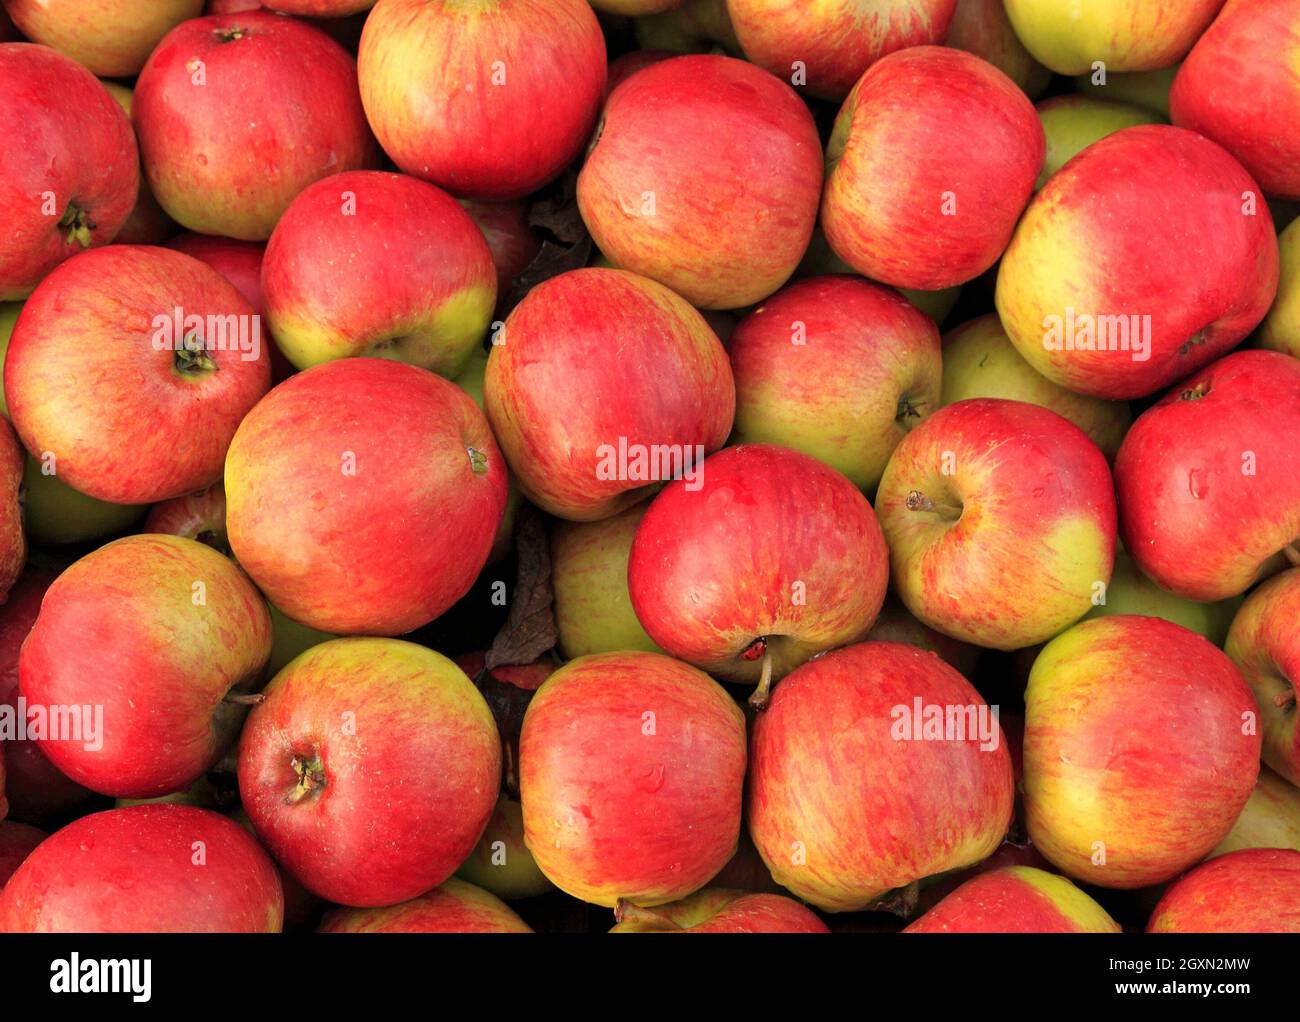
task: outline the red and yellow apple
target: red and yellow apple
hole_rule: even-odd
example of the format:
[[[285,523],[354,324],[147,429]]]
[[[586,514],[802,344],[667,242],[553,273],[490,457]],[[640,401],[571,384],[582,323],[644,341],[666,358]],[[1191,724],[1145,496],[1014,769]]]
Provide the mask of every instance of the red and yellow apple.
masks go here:
[[[1069,880],[1043,870],[1025,866],[1012,866],[982,874],[966,882],[905,930],[914,933],[1119,933],[1121,928],[1100,905]]]
[[[1148,922],[1147,932],[1216,933],[1300,933],[1300,852],[1292,849],[1250,849],[1219,856],[1193,870],[1168,888]]]
[[[622,901],[616,908],[616,923],[610,933],[826,933],[830,930],[815,913],[795,900],[773,893],[757,893],[710,887],[680,901],[653,908],[646,908]]]
[[[1017,35],[1007,16],[1003,0],[958,0],[944,44],[969,52],[987,61],[1004,73],[1031,98],[1036,98],[1047,88],[1053,74],[1030,55]]]
[[[1071,159],[1088,146],[1111,134],[1128,127],[1161,123],[1161,118],[1153,112],[1135,105],[1078,95],[1059,95],[1039,103],[1036,108],[1046,138],[1046,153],[1043,167],[1036,184],[1038,190]]]
[[[1261,766],[1257,783],[1231,830],[1210,854],[1216,856],[1238,850],[1256,848],[1287,848],[1300,851],[1300,790],[1266,766]]]
[[[4,0],[6,12],[26,38],[65,54],[100,77],[130,78],[138,74],[153,48],[175,26],[202,13],[204,0],[151,0],[143,4],[135,0]]]
[[[381,908],[337,908],[327,913],[316,931],[322,933],[525,933],[533,931],[518,915],[496,896],[471,884],[452,878],[432,890],[404,903]]]

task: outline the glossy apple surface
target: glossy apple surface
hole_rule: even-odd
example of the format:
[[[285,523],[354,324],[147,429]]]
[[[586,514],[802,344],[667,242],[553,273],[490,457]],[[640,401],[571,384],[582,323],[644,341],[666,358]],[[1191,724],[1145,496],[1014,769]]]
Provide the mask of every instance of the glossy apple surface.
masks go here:
[[[1147,926],[1147,932],[1218,933],[1300,933],[1300,852],[1292,849],[1250,849],[1222,855],[1196,868],[1169,887],[1157,906]]]
[[[1012,866],[979,875],[961,886],[918,920],[907,927],[906,933],[1119,933],[1120,927],[1101,906],[1067,879],[1032,867]]]
[[[414,899],[394,906],[378,908],[338,908],[328,913],[316,931],[323,933],[525,933],[533,931],[517,914],[493,894],[460,880],[450,878],[440,886]]]

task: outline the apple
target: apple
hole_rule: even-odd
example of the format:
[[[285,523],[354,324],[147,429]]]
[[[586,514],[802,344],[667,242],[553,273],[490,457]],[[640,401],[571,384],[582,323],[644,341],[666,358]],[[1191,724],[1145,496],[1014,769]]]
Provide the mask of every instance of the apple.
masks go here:
[[[523,504],[523,499],[516,480],[511,475],[508,485],[505,510],[502,517],[486,563],[490,565],[499,563],[514,551],[514,537],[519,511]],[[484,383],[489,355],[486,349],[479,347],[474,350],[465,369],[454,381],[459,386],[473,399],[480,409],[484,409]]]
[[[1181,66],[1170,93],[1170,110],[1173,123],[1198,132],[1221,144],[1238,159],[1269,195],[1300,200],[1300,147],[1287,128],[1300,114],[1300,91],[1291,54],[1300,26],[1299,0],[1269,0],[1260,4],[1230,0],[1214,23],[1202,34]]]
[[[1204,638],[1161,618],[1114,616],[1080,623],[1048,643],[1035,662],[1027,685],[1023,785],[1028,833],[1037,850],[1067,875],[1101,887],[1131,889],[1165,882],[1206,856],[1228,833],[1257,781],[1260,745],[1253,696],[1231,660]]]
[[[616,908],[616,923],[610,933],[828,933],[829,929],[816,914],[793,899],[770,893],[755,893],[711,887],[693,894],[682,900],[655,908],[646,908],[622,901]]]
[[[339,908],[327,913],[316,932],[324,933],[528,933],[532,929],[501,900],[487,891],[458,879],[449,879],[440,886],[409,901],[389,907],[371,908]]]
[[[219,481],[206,489],[155,504],[148,512],[143,527],[143,532],[175,535],[203,543],[224,554],[229,554],[229,544],[226,526],[226,499],[223,485]]]
[[[65,54],[98,76],[128,78],[138,74],[153,48],[175,26],[202,13],[204,0],[154,0],[143,4],[135,0],[5,0],[6,13],[28,39]]]
[[[1121,928],[1098,903],[1067,879],[1042,870],[1026,866],[1011,866],[982,874],[968,881],[907,928],[904,932],[919,933],[1119,933]]]
[[[145,181],[141,179],[135,206],[131,213],[114,238],[114,242],[120,244],[160,244],[175,232],[176,225],[160,207]],[[132,110],[133,94],[130,88],[111,81],[104,81],[103,85],[130,119]]]
[[[274,864],[258,844],[237,824],[215,812],[172,803],[114,809],[81,817],[44,840],[26,859],[0,893],[0,932],[95,933],[152,932],[280,932],[283,918],[283,895]]]
[[[1127,404],[1074,393],[1044,377],[1021,356],[1009,339],[996,314],[988,314],[969,321],[945,333],[942,343],[943,376],[940,403],[943,407],[970,398],[996,398],[1028,402],[1056,412],[1084,431],[1098,446],[1109,461],[1113,459],[1133,418]]]
[[[948,32],[957,4],[956,0],[874,0],[865,4],[858,0],[832,0],[808,6],[764,0],[727,0],[727,10],[735,34],[748,60],[794,85],[805,85],[808,93],[822,99],[841,102],[866,70],[880,58],[903,48],[941,43]]]
[[[1032,57],[1021,42],[1008,19],[1002,0],[957,0],[955,10],[943,44],[969,52],[991,63],[1009,77],[1031,98],[1035,98],[1047,88],[1052,76],[1051,72]]]
[[[1005,0],[1006,13],[1017,35],[1036,59],[1059,74],[1076,75],[1093,69],[1099,61],[1110,72],[1151,71],[1169,67],[1183,58],[1223,6],[1224,0],[1097,0],[1083,5],[1075,0]]]
[[[540,251],[541,243],[529,222],[529,207],[525,201],[497,202],[483,202],[471,200],[461,200],[461,204],[470,215],[482,233],[488,245],[496,272],[497,288],[497,308],[502,309],[509,296],[515,280],[529,265]]]
[[[703,457],[724,444],[733,421],[734,385],[725,350],[696,310],[661,284],[622,270],[588,269],[570,271],[536,286],[510,315],[489,358],[484,384],[485,409],[493,431],[525,496],[545,511],[569,520],[590,521],[610,516],[638,502],[675,474],[697,474]]]
[[[1186,599],[1164,590],[1142,572],[1135,561],[1126,551],[1117,548],[1111,580],[1104,593],[1094,593],[1094,606],[1085,614],[1085,619],[1119,615],[1138,615],[1162,618],[1204,636],[1216,646],[1223,646],[1234,618],[1242,602],[1240,597],[1207,603]]]
[[[525,843],[521,802],[505,793],[498,800],[485,830],[477,845],[457,870],[456,876],[472,883],[498,897],[509,900],[539,896],[555,888],[538,867]]]
[[[776,291],[794,272],[811,240],[823,178],[820,147],[812,115],[792,88],[751,64],[721,55],[692,55],[664,61],[639,71],[611,94],[577,183],[579,211],[597,246],[616,266],[656,279],[702,309],[731,309],[751,305]]]
[[[808,455],[776,446],[752,444],[729,448],[706,460],[698,487],[683,479],[671,483],[653,500],[636,533],[629,560],[628,583],[633,609],[649,635],[666,652],[732,682],[759,682],[751,702],[760,707],[766,700],[770,683],[817,654],[859,639],[876,620],[887,588],[889,554],[877,519],[865,497],[843,476]]]
[[[1261,347],[1278,351],[1300,358],[1300,218],[1296,218],[1279,234],[1280,270],[1279,288],[1276,299],[1260,327],[1257,340]]]
[[[854,87],[840,111],[825,152],[828,170],[820,223],[833,250],[860,274],[895,286],[933,291],[970,281],[991,267],[1002,253],[1031,194],[1044,159],[1044,136],[1031,102],[1007,76],[987,62],[961,50],[922,45],[896,52],[873,64]]]
[[[0,821],[0,890],[27,857],[48,835],[43,831],[35,827],[14,821]]]
[[[773,879],[770,871],[763,861],[746,829],[742,827],[736,852],[724,867],[710,882],[711,886],[757,893],[787,893]]]
[[[26,561],[27,547],[23,518],[23,496],[22,492],[24,455],[12,428],[7,421],[0,420],[0,604],[4,601],[20,574]]]
[[[1300,789],[1265,766],[1261,766],[1257,784],[1229,833],[1210,854],[1216,856],[1238,850],[1254,848],[1287,848],[1300,851]]]
[[[0,43],[0,93],[7,97],[0,114],[0,135],[8,141],[0,152],[0,219],[7,225],[0,246],[0,302],[25,298],[48,273],[71,255],[111,241],[132,213],[140,180],[139,158],[129,119],[100,82],[91,73],[68,58],[45,47],[24,43]]]
[[[174,28],[154,49],[139,76],[135,92],[134,118],[147,180],[161,206],[176,221],[190,230],[245,240],[265,240],[293,198],[307,186],[327,175],[374,165],[376,153],[358,93],[354,61],[344,49],[324,33],[300,21],[261,11],[192,19]]]
[[[952,637],[984,647],[1010,650],[1044,641],[1083,616],[1092,605],[1092,595],[1111,578],[1116,536],[1116,512],[1113,485],[1104,455],[1080,429],[1053,411],[1026,402],[977,397],[942,408],[909,434],[896,449],[881,481],[875,506],[890,550],[894,586],[903,603],[921,622]]]
[[[727,863],[737,847],[746,756],[745,725],[741,710],[718,684],[700,671],[663,655],[643,651],[582,656],[559,669],[539,688],[527,708],[520,740],[520,787],[526,843],[541,870],[558,888],[581,900],[613,908],[621,898],[648,906],[676,901],[703,887]]]
[[[656,63],[672,58],[678,54],[670,50],[662,49],[634,49],[610,61],[604,97],[606,101],[616,87],[637,71]]]
[[[1146,72],[1110,73],[1101,69],[1079,76],[1075,80],[1076,89],[1083,94],[1095,98],[1141,106],[1166,120],[1170,117],[1169,95],[1178,67],[1174,67]]]
[[[589,523],[558,522],[551,538],[552,583],[554,594],[554,611],[560,647],[566,657],[573,658],[594,653],[636,651],[663,652],[648,636],[633,610],[628,589],[628,562],[633,540],[649,505],[644,501],[609,518]]]
[[[1272,351],[1239,351],[1191,375],[1138,418],[1127,435],[1114,464],[1119,499],[1121,536],[1140,569],[1162,588],[1191,600],[1211,601],[1234,597],[1287,562],[1300,563],[1300,475],[1296,474],[1293,438],[1300,429],[1300,360]]]
[[[1292,849],[1247,849],[1219,856],[1190,871],[1166,891],[1148,922],[1147,933],[1300,933],[1300,852]]]
[[[1046,137],[1046,154],[1043,168],[1035,185],[1038,190],[1070,160],[1089,145],[1124,128],[1160,123],[1162,119],[1153,112],[1134,105],[1078,95],[1060,95],[1039,103],[1036,109]]]
[[[866,642],[831,652],[798,668],[776,687],[770,703],[754,724],[746,811],[751,836],[777,882],[823,911],[855,911],[875,905],[891,892],[929,876],[975,864],[995,851],[1011,824],[1014,795],[1011,763],[996,714],[960,674],[933,653],[895,642]],[[937,708],[961,728],[922,730],[927,707]]]
[[[724,52],[738,58],[743,54],[730,19],[726,0],[686,0],[666,11],[637,17],[634,26],[637,44],[642,49],[661,49],[680,54],[715,52]]]
[[[369,10],[375,5],[375,0],[270,0],[264,6],[281,13],[316,18],[338,18]]]
[[[446,881],[473,850],[492,815],[501,776],[501,742],[487,703],[466,675],[450,660],[424,647],[393,639],[353,638],[329,641],[306,651],[275,677],[248,718],[240,741],[238,773],[242,802],[257,833],[282,866],[307,889],[328,900],[355,907],[395,906]]]
[[[886,600],[874,623],[863,638],[870,641],[902,643],[937,653],[941,658],[967,677],[971,677],[980,656],[980,649],[970,644],[954,639],[923,624],[891,597],[887,596]]]
[[[586,0],[513,0],[509,3],[465,4],[457,0],[381,0],[366,20],[357,60],[362,101],[370,124],[384,150],[402,171],[428,181],[460,197],[497,201],[523,197],[554,179],[579,155],[596,122],[606,79],[606,49],[599,22]]]
[[[1225,150],[1195,133],[1163,124],[1125,128],[1089,146],[1050,179],[1029,206],[1001,262],[995,303],[1007,333],[1023,357],[1039,372],[1072,391],[1104,398],[1143,397],[1190,374],[1238,344],[1264,317],[1276,291],[1278,276],[1277,244],[1271,220],[1255,182]]]
[[[441,189],[407,176],[374,171],[355,171],[323,178],[300,193],[281,217],[266,247],[261,277],[268,321],[278,346],[295,366],[303,368],[346,356],[371,355],[413,363],[451,378],[460,373],[487,333],[497,296],[496,272],[486,240],[468,213]]]
[[[939,405],[942,372],[939,334],[934,322],[895,291],[854,277],[826,276],[807,279],[789,286],[762,304],[736,327],[728,346],[736,388],[736,418],[732,443],[752,442],[777,444],[806,453],[835,468],[862,490],[873,491],[897,443]]]
[[[47,589],[32,631],[23,645],[19,663],[20,686],[29,708],[28,728],[34,727],[31,709],[65,707],[81,710],[77,718],[48,722],[48,733],[39,736],[41,749],[62,772],[92,790],[115,797],[147,798],[184,789],[215,764],[240,727],[242,696],[258,679],[271,651],[271,624],[265,604],[250,582],[230,561],[201,543],[178,537],[145,534],[121,539],[95,550],[72,565]]]

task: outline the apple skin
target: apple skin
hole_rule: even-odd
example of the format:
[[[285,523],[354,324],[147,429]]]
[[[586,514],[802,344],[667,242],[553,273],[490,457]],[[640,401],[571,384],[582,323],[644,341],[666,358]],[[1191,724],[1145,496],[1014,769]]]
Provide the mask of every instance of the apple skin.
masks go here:
[[[1124,543],[1142,571],[1164,589],[1192,600],[1211,601],[1235,596],[1285,563],[1279,554],[1300,537],[1300,476],[1295,472],[1293,438],[1300,429],[1300,361],[1275,351],[1240,351],[1223,358],[1183,381],[1137,419],[1126,437],[1114,464],[1120,507],[1120,528]]]
[[[873,492],[894,448],[904,435],[938,406],[942,374],[939,333],[933,321],[892,289],[850,276],[813,277],[785,288],[759,306],[734,329],[728,347],[736,388],[736,420],[731,443],[773,443],[809,454],[841,472],[858,488]]]
[[[751,305],[776,291],[792,276],[810,242],[824,175],[820,147],[813,116],[791,87],[749,63],[728,57],[706,54],[679,57],[652,65],[633,75],[611,94],[578,180],[577,197],[582,217],[599,249],[617,266],[662,282],[700,309],[732,309]]]
[[[457,870],[456,876],[477,886],[500,898],[511,900],[538,896],[554,890],[554,886],[540,870],[525,844],[521,802],[517,799],[504,794],[499,799],[485,830],[477,845]]]
[[[903,606],[888,596],[874,623],[864,637],[866,641],[892,642],[910,645],[936,653],[965,677],[971,677],[981,654],[979,647],[954,639],[923,624],[907,611]]]
[[[239,728],[240,708],[222,700],[230,692],[244,692],[259,679],[271,649],[271,622],[263,599],[245,576],[229,560],[203,544],[177,537],[148,534],[128,537],[103,546],[74,563],[48,589],[19,659],[20,689],[32,706],[103,706],[102,748],[87,750],[83,741],[41,739],[40,748],[67,776],[97,792],[116,797],[147,798],[183,789],[214,765]],[[202,602],[196,603],[196,580],[203,583]]]
[[[633,610],[628,589],[627,566],[635,534],[650,504],[643,502],[604,520],[587,523],[558,522],[551,538],[552,583],[554,594],[554,611],[561,651],[570,659],[596,653],[627,651],[663,652],[646,633]]]
[[[529,205],[524,201],[498,202],[483,202],[472,200],[461,200],[461,204],[475,222],[486,240],[496,272],[497,288],[497,309],[501,310],[508,298],[515,280],[529,265],[540,251],[541,242],[529,222]]]
[[[680,901],[649,909],[621,902],[616,910],[617,924],[608,932],[615,933],[830,933],[829,928],[814,912],[792,899],[780,895],[714,888],[707,888]]]
[[[1047,88],[1053,74],[1032,57],[1021,42],[1007,17],[1003,0],[958,0],[944,44],[969,52],[991,63],[1009,77],[1031,98],[1036,98]]]
[[[966,322],[944,334],[942,341],[943,375],[940,403],[943,407],[969,398],[996,398],[1028,402],[1056,412],[1084,431],[1098,446],[1109,461],[1113,460],[1132,421],[1131,411],[1126,404],[1077,394],[1047,379],[1025,361],[1007,336],[996,314],[988,314]]]
[[[139,73],[151,51],[169,31],[184,20],[197,17],[203,12],[203,0],[155,0],[142,4],[134,0],[5,0],[5,11],[25,36],[32,41],[59,51],[101,77],[129,78]]]
[[[606,100],[616,87],[637,71],[656,63],[671,59],[679,54],[669,50],[659,49],[636,49],[628,52],[610,62],[605,91]]]
[[[746,750],[744,713],[716,682],[690,666],[655,653],[625,652],[582,657],[567,663],[542,684],[528,705],[520,740],[520,786],[526,842],[542,872],[560,889],[581,900],[613,908],[621,898],[650,906],[678,900],[701,888],[722,869],[736,849],[740,825]]]
[[[276,606],[295,621],[325,632],[402,635],[438,617],[469,590],[488,556],[506,504],[506,467],[481,411],[462,389],[428,371],[389,360],[361,358],[330,362],[299,373],[277,387],[240,424],[226,461],[227,530],[234,555]]]
[[[27,857],[48,835],[43,831],[35,827],[14,821],[0,821],[0,890]],[[0,807],[4,803],[0,797]]]
[[[105,88],[88,70],[49,48],[26,43],[4,43],[0,45],[0,93],[8,97],[0,114],[0,132],[7,141],[0,151],[0,218],[6,225],[0,252],[0,302],[24,298],[62,261],[87,248],[111,242],[134,208],[140,179],[139,157],[129,119]],[[45,197],[56,205],[55,215],[47,211]]]
[[[942,43],[957,6],[957,0],[816,0],[812,4],[790,0],[727,0],[727,12],[739,42],[748,60],[789,82],[795,62],[802,62],[807,80],[806,91],[815,97],[841,102],[865,71],[881,57],[903,48]]]
[[[1300,933],[1300,852],[1292,849],[1248,849],[1219,856],[1190,871],[1166,891],[1148,922],[1147,933]]]
[[[203,362],[187,362],[172,348],[156,349],[154,318],[179,307],[185,316],[239,318],[239,331],[255,341],[253,311],[230,283],[198,260],[164,248],[117,245],[83,252],[57,267],[26,302],[15,326],[5,358],[4,383],[9,412],[22,444],[38,458],[51,451],[59,478],[84,494],[112,503],[135,504],[167,499],[208,486],[221,477],[223,459],[238,424],[269,386],[269,361],[262,343],[240,352],[233,338],[203,337]],[[159,431],[157,422],[185,422],[185,429]]]
[[[219,481],[207,489],[155,504],[146,516],[142,531],[149,533],[159,533],[179,536],[203,543],[222,553],[230,553],[225,521],[226,515],[226,500],[223,486]]]
[[[134,208],[114,238],[116,244],[160,244],[176,231],[176,225],[160,207],[145,181],[141,179]],[[133,94],[131,89],[115,82],[103,81],[103,85],[129,118],[132,112]]]
[[[1279,288],[1276,299],[1260,327],[1257,340],[1260,347],[1277,351],[1300,358],[1300,218],[1296,218],[1279,234],[1280,271]]]
[[[1259,848],[1287,848],[1300,851],[1300,789],[1287,781],[1266,766],[1261,766],[1258,781],[1245,806],[1228,834],[1209,855],[1212,857],[1244,849]]]
[[[514,551],[514,537],[519,511],[524,502],[515,477],[509,479],[505,509],[486,563],[490,565],[499,563]],[[485,349],[478,348],[472,353],[465,370],[453,381],[473,399],[480,409],[484,409],[484,384],[489,354]]]
[[[1071,159],[1089,145],[1115,132],[1128,127],[1161,123],[1161,118],[1153,112],[1137,106],[1079,95],[1060,95],[1039,103],[1036,108],[1046,138],[1046,154],[1043,168],[1036,184],[1037,191]]]
[[[652,502],[633,541],[627,573],[632,606],[650,638],[668,653],[730,681],[758,682],[768,660],[772,678],[779,678],[817,654],[860,638],[870,628],[881,608],[887,586],[889,553],[877,519],[865,497],[843,476],[809,456],[775,446],[753,444],[725,449],[704,462],[702,487],[692,492],[684,479],[669,484]],[[760,688],[755,699],[761,703],[766,689]]]
[[[108,810],[81,817],[47,838],[21,865],[0,894],[0,932],[93,933],[280,932],[283,920],[283,894],[275,865],[259,845],[237,823],[206,809],[163,803]],[[196,863],[198,847],[203,849],[203,860]]]
[[[381,0],[367,18],[357,58],[361,95],[369,122],[384,150],[403,172],[431,182],[459,197],[499,201],[523,197],[555,178],[579,155],[595,124],[606,81],[606,49],[599,23],[587,0],[514,0],[510,3],[467,4],[454,0]],[[467,91],[478,97],[473,103],[461,102]]]
[[[746,811],[750,834],[778,884],[821,909],[832,912],[855,911],[872,905],[888,892],[935,874],[969,866],[989,856],[998,846],[1011,823],[1014,796],[1011,760],[999,728],[997,748],[982,752],[978,741],[897,741],[893,736],[893,707],[911,707],[915,698],[946,706],[983,706],[983,699],[959,673],[933,653],[899,643],[866,642],[829,653],[800,667],[777,686],[771,701],[754,723]],[[806,861],[795,862],[796,850]]]
[[[531,929],[513,910],[493,894],[469,883],[452,878],[433,890],[402,904],[380,908],[340,908],[328,912],[317,929],[318,933],[531,933]]]
[[[1074,0],[1005,0],[1006,13],[1020,39],[1036,59],[1059,74],[1076,75],[1091,70],[1095,61],[1103,61],[1108,72],[1131,72],[1159,70],[1177,63],[1186,54],[1218,13],[1225,0],[1097,0],[1082,5]]]
[[[968,881],[905,930],[911,933],[1119,933],[1121,928],[1098,903],[1065,878],[1029,866],[1011,866],[982,874]]]
[[[838,115],[825,153],[828,170],[820,223],[833,250],[859,273],[888,285],[934,291],[969,281],[991,267],[1006,247],[1041,169],[1045,148],[1043,132],[1030,100],[1007,76],[986,61],[960,50],[922,45],[897,52],[876,62],[853,88]],[[965,144],[971,137],[983,140],[978,148]]]
[[[1010,338],[1027,362],[1049,379],[1076,392],[1106,398],[1144,397],[1205,365],[1238,344],[1262,320],[1276,292],[1278,277],[1277,244],[1272,222],[1255,182],[1223,148],[1191,132],[1163,124],[1125,128],[1091,145],[1049,179],[1025,213],[1001,262],[996,289],[996,307]],[[1147,359],[1137,360],[1135,350],[1047,350],[1049,316],[1064,321],[1070,311],[1086,316],[1150,316]],[[1259,204],[1253,215],[1244,213],[1249,195]],[[1150,250],[1166,253],[1160,260],[1149,259]]]
[[[1230,628],[1242,602],[1240,597],[1209,603],[1194,601],[1177,596],[1161,588],[1141,571],[1132,557],[1124,550],[1117,548],[1113,573],[1105,593],[1105,603],[1094,605],[1085,616],[1084,620],[1117,615],[1138,615],[1163,618],[1201,635],[1222,649]]]
[[[194,231],[245,240],[265,241],[292,199],[307,186],[328,175],[375,165],[377,156],[358,93],[354,61],[342,47],[323,32],[300,21],[263,11],[190,19],[171,31],[154,49],[138,78],[134,100],[134,119],[148,183],[163,209],[182,226]],[[195,84],[196,61],[202,62],[203,85]]]
[[[1067,876],[1102,887],[1132,889],[1164,882],[1203,858],[1227,835],[1254,787],[1259,769],[1260,736],[1245,724],[1257,712],[1250,690],[1233,663],[1206,639],[1172,623],[1153,617],[1115,616],[1081,623],[1050,642],[1035,661],[1027,686],[1023,785],[1028,833],[1036,848]]]
[[[1253,692],[1259,708],[1263,738],[1262,761],[1294,785],[1300,785],[1300,730],[1297,726],[1296,686],[1300,684],[1300,580],[1300,568],[1295,568],[1266,581],[1248,596],[1232,623],[1224,651],[1236,663]]]
[[[376,0],[271,0],[264,5],[272,10],[286,14],[318,18],[338,18],[359,13],[368,10],[374,6]]]
[[[629,272],[587,268],[564,273],[535,287],[504,322],[504,342],[492,346],[483,386],[487,417],[524,495],[545,511],[568,520],[590,521],[608,517],[644,499],[660,481],[600,477],[601,447],[615,449],[624,438],[629,449],[673,445],[694,456],[697,446],[705,455],[721,447],[731,429],[734,411],[734,383],[726,352],[698,312],[666,287]],[[647,386],[646,366],[654,365],[653,386]]]
[[[890,552],[895,590],[910,612],[925,624],[955,638],[993,649],[1011,650],[1047,640],[1088,612],[1095,586],[1110,580],[1116,539],[1116,512],[1113,485],[1104,455],[1082,431],[1055,412],[1027,402],[975,398],[941,408],[900,443],[883,475],[875,505]]]

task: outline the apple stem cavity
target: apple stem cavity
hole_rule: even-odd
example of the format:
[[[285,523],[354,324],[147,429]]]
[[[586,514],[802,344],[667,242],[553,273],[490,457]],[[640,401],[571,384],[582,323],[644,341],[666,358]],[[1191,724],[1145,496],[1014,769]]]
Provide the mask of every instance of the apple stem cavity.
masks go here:
[[[85,211],[70,203],[58,223],[61,228],[67,229],[67,240],[69,244],[75,242],[83,248],[89,248],[92,241],[91,232],[96,226]]]
[[[621,897],[617,902],[614,912],[617,923],[629,922],[635,924],[644,924],[661,926],[673,929],[681,929],[665,914],[655,909],[638,906]]]
[[[759,682],[757,687],[750,697],[749,704],[757,710],[763,710],[769,702],[772,677],[772,653],[766,637],[755,641],[762,644],[761,654],[762,662]],[[752,644],[750,649],[755,648]]]
[[[920,491],[914,490],[909,492],[905,502],[908,511],[934,513],[953,521],[960,519],[963,513],[963,508],[959,505],[933,501]]]
[[[326,777],[323,764],[319,753],[313,753],[310,757],[294,756],[290,764],[298,779],[296,784],[285,800],[287,804],[296,804],[309,795],[315,795],[326,786]]]

